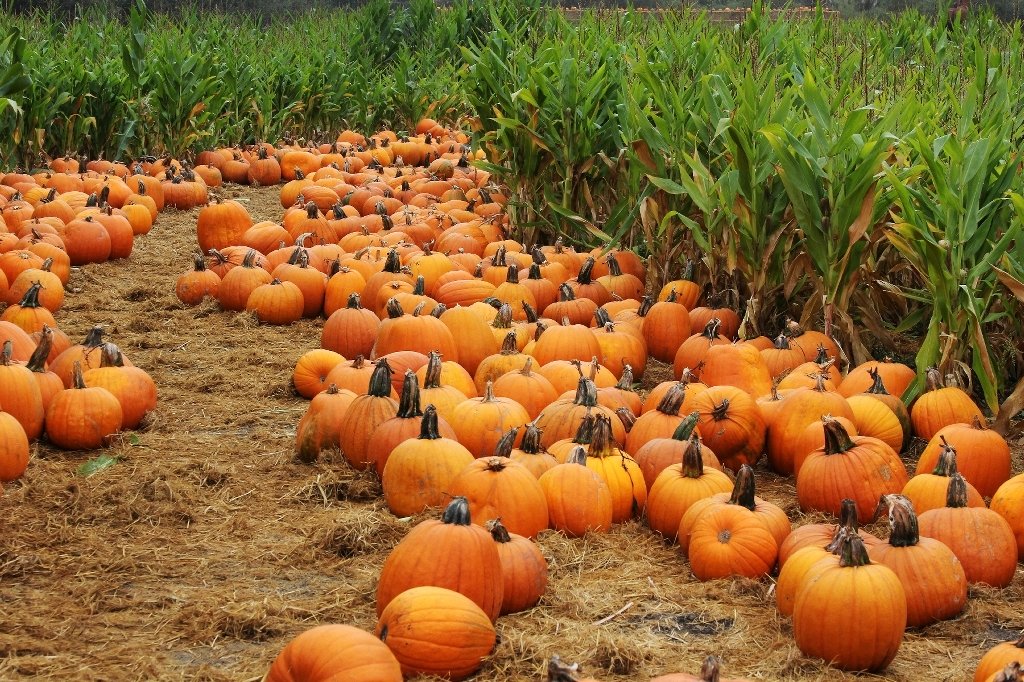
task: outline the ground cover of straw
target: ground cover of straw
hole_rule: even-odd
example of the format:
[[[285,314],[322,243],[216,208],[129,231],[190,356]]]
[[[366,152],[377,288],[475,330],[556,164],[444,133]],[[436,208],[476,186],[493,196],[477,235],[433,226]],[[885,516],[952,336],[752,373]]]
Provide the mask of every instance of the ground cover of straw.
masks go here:
[[[109,451],[123,459],[115,466],[86,479],[75,470],[95,453],[64,452],[38,444],[25,478],[7,486],[0,500],[0,679],[125,680],[258,680],[287,640],[314,624],[337,622],[373,629],[375,583],[386,554],[420,518],[396,520],[379,500],[377,484],[336,459],[313,466],[297,464],[292,457],[294,427],[308,404],[291,391],[290,374],[297,357],[318,345],[321,321],[305,321],[286,328],[260,327],[247,315],[220,312],[214,303],[187,309],[175,300],[172,284],[193,251],[196,213],[168,211],[149,236],[138,239],[130,261],[91,266],[72,275],[67,303],[57,320],[76,341],[97,322],[160,386],[160,404],[143,431],[120,440]],[[723,656],[728,676],[795,681],[854,679],[799,655],[789,622],[776,614],[771,580],[696,582],[676,551],[633,522],[577,541],[547,531],[538,540],[550,564],[550,590],[535,610],[498,620],[499,644],[475,679],[497,681],[539,679],[550,654],[581,663],[586,673],[608,680],[634,680],[669,671],[694,670],[709,652]],[[983,650],[1024,630],[1024,575],[1006,590],[972,589],[968,607],[960,618],[909,634],[882,680],[967,680]],[[765,472],[758,470],[759,493],[784,507],[796,524],[819,519],[800,516],[792,482]],[[227,189],[246,204],[256,220],[281,218],[277,189]],[[646,388],[669,375],[663,365],[648,370]],[[1021,471],[1020,433],[1015,435],[1015,471]]]

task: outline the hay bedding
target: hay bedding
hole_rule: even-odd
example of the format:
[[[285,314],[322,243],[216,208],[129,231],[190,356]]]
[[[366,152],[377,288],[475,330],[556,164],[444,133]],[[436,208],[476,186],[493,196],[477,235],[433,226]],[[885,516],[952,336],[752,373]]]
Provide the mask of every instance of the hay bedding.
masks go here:
[[[86,479],[75,472],[93,453],[66,453],[38,444],[27,474],[0,497],[0,679],[165,680],[258,680],[286,641],[314,623],[339,622],[373,628],[375,581],[386,554],[420,518],[396,520],[379,500],[376,482],[329,456],[313,467],[293,462],[293,430],[307,403],[293,395],[288,380],[299,354],[318,345],[321,322],[305,321],[288,328],[258,327],[248,315],[220,312],[213,303],[186,309],[173,298],[173,283],[194,247],[195,212],[167,212],[150,235],[137,241],[131,261],[93,266],[73,274],[66,306],[57,319],[76,341],[96,323],[158,382],[161,403],[140,433],[124,436],[108,451],[121,459],[115,466]],[[695,582],[675,551],[633,522],[578,541],[547,532],[538,539],[552,569],[549,592],[536,610],[499,620],[500,644],[476,680],[538,680],[551,653],[581,664],[585,673],[625,681],[674,670],[696,670],[707,653],[723,655],[726,674],[766,680],[853,679],[799,655],[788,622],[775,614],[771,581]],[[1005,591],[975,589],[961,618],[909,634],[884,680],[967,680],[983,649],[1024,629],[1021,580]],[[227,191],[246,202],[255,219],[280,219],[276,189]],[[799,520],[792,483],[759,471],[760,492]],[[649,371],[649,386],[667,369]]]

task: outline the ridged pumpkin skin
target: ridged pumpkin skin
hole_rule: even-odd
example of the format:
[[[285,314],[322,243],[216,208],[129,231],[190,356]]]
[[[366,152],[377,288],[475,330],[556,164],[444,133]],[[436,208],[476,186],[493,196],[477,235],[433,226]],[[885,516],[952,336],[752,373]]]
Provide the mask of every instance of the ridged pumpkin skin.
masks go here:
[[[489,521],[486,527],[496,544],[501,562],[503,580],[504,584],[501,615],[515,613],[529,609],[536,605],[545,593],[547,588],[548,570],[547,562],[537,545],[529,539],[513,533],[509,533],[499,520]]]
[[[969,395],[957,386],[943,386],[941,376],[937,370],[933,368],[928,370],[927,377],[928,390],[917,399],[909,413],[915,435],[929,441],[944,427],[957,423],[969,424],[976,418],[983,421],[984,416]]]
[[[754,399],[770,393],[772,384],[772,377],[758,349],[750,344],[742,343],[714,345],[708,349],[704,359],[705,364],[701,372],[701,381],[710,387],[719,386],[730,386],[739,388],[747,393]]]
[[[340,354],[330,350],[320,349],[313,349],[303,354],[296,363],[292,376],[292,384],[298,394],[304,398],[311,399],[321,392],[327,389],[330,384],[327,380],[329,374],[334,368],[345,361],[344,357]]]
[[[878,439],[862,436],[850,437],[840,423],[829,417],[825,417],[825,447],[808,455],[797,479],[797,499],[802,510],[822,511],[839,516],[843,498],[853,499],[857,504],[861,523],[871,522],[875,501],[883,495],[901,492],[908,479],[903,463],[890,447]]]
[[[915,514],[919,515],[929,510],[942,508],[946,505],[949,481],[951,476],[958,472],[957,450],[947,443],[943,447],[934,469],[928,473],[918,473],[909,480],[901,493],[912,503]],[[985,500],[974,486],[965,480],[967,491],[967,507],[986,507]]]
[[[966,507],[966,483],[959,473],[950,477],[946,507],[925,512],[918,518],[921,535],[939,540],[948,546],[960,561],[970,584],[983,583],[999,588],[1009,585],[1016,571],[1018,548],[1012,528],[999,514],[988,508]]]
[[[122,429],[135,429],[147,414],[157,407],[157,386],[148,373],[137,367],[124,366],[121,351],[112,344],[105,344],[102,352],[100,367],[86,371],[83,377],[87,385],[106,389],[117,399],[122,409]]]
[[[427,520],[420,523],[391,551],[382,568],[376,595],[377,614],[381,614],[394,598],[410,588],[429,585],[453,590],[471,599],[493,622],[500,613],[503,595],[500,561],[497,548],[489,533],[480,526],[471,523],[468,501],[464,498],[455,497],[445,510],[440,520]]]
[[[797,596],[803,583],[809,578],[815,577],[828,567],[838,566],[840,558],[826,547],[814,545],[803,547],[791,554],[784,565],[780,569],[775,588],[776,607],[781,614],[787,616],[792,616],[795,606]]]
[[[201,252],[206,253],[211,249],[221,249],[228,246],[238,245],[242,243],[242,237],[252,225],[252,220],[244,206],[239,202],[231,200],[222,202],[214,198],[215,203],[209,205],[200,210],[197,222],[197,238]]]
[[[696,429],[699,413],[694,411],[684,419],[669,438],[654,438],[632,454],[640,468],[650,493],[657,479],[664,470],[674,465],[679,465],[679,472],[689,449],[695,447],[701,461],[701,468],[708,468],[722,471],[722,465],[713,451],[702,443]]]
[[[403,679],[400,665],[386,645],[369,633],[347,625],[331,624],[318,626],[303,632],[285,646],[273,663],[263,682],[399,682]]]
[[[888,495],[882,499],[888,508],[891,531],[889,542],[868,548],[871,559],[892,569],[900,579],[907,596],[907,626],[920,627],[942,620],[954,617],[962,611],[967,601],[968,589],[966,574],[955,554],[941,541],[919,536],[917,518],[908,499],[900,495]]]
[[[737,505],[715,505],[707,509],[696,521],[691,531],[688,556],[693,574],[701,581],[737,576],[756,579],[765,575],[774,567],[777,558],[778,546],[771,533],[752,511]]]
[[[905,441],[903,429],[898,418],[892,410],[880,401],[872,397],[864,395],[855,395],[846,399],[854,415],[852,422],[856,425],[858,435],[873,437],[883,441],[897,453],[901,451]]]
[[[397,596],[380,615],[374,634],[390,648],[401,666],[403,675],[410,677],[418,675],[439,675],[456,682],[470,676],[480,668],[483,659],[491,653],[496,642],[496,632],[486,614],[473,602],[460,594],[444,588],[424,586],[410,589]]]
[[[87,387],[82,378],[81,366],[77,361],[74,366],[72,387],[58,394],[51,403],[46,414],[46,435],[52,443],[64,449],[75,450],[97,449],[104,446],[110,438],[121,429],[123,416],[120,403],[108,390],[98,387]]]
[[[610,529],[613,519],[613,504],[611,491],[602,477],[586,465],[586,453],[582,447],[578,447],[565,463],[556,465],[541,475],[538,481],[544,491],[547,502],[551,527],[571,537],[582,537],[588,532],[605,532]]]
[[[199,254],[193,254],[194,267],[180,275],[176,281],[175,292],[178,299],[185,305],[198,305],[207,297],[216,298],[221,278],[214,272],[207,269],[205,259]]]
[[[397,414],[398,403],[390,397],[392,371],[386,360],[378,361],[370,382],[369,392],[356,398],[346,411],[339,426],[339,440],[342,451],[347,461],[357,469],[362,470],[374,464],[375,460],[373,444],[373,436],[380,425]]]
[[[914,370],[904,364],[883,360],[866,362],[851,370],[841,383],[838,389],[839,393],[845,397],[867,392],[876,380],[870,372],[875,371],[890,394],[900,398],[916,377]]]
[[[527,468],[507,458],[494,456],[478,459],[468,465],[449,485],[449,494],[465,497],[468,501],[473,522],[481,526],[494,519],[500,519],[509,532],[529,538],[533,538],[549,526],[549,516],[544,492],[537,480]]]
[[[840,552],[840,562],[819,572],[799,587],[793,614],[793,628],[797,646],[805,655],[822,659],[843,670],[858,671],[877,671],[886,668],[897,654],[906,624],[907,607],[906,596],[899,578],[891,569],[879,564],[871,564],[862,541],[854,535],[844,539]]]
[[[19,422],[10,414],[0,411],[0,482],[7,482],[15,480],[24,474],[29,461],[30,451],[29,440]]]
[[[452,425],[461,443],[477,458],[492,456],[501,437],[511,429],[521,427],[530,421],[530,417],[524,408],[512,399],[494,397],[492,384],[488,383],[485,388],[483,396],[479,398],[471,398],[454,408]]]
[[[799,438],[808,424],[820,420],[823,415],[853,419],[853,413],[845,399],[839,395],[825,390],[823,381],[819,381],[818,387],[812,388],[800,388],[786,394],[774,412],[774,416],[767,424],[766,453],[772,470],[781,474],[794,474],[797,457],[801,454],[798,450]]]
[[[313,397],[307,410],[296,427],[296,456],[300,461],[308,463],[315,462],[321,452],[331,448],[340,449],[340,425],[342,417],[352,403],[357,398],[356,394],[348,390],[340,390],[332,383],[326,391],[320,393]]]
[[[990,429],[977,417],[969,423],[951,424],[940,429],[929,441],[918,461],[917,473],[931,472],[937,465],[945,442],[955,448],[957,469],[977,490],[983,497],[991,497],[1011,475],[1011,455],[1008,443],[1000,434]]]
[[[703,441],[715,454],[725,467],[735,470],[744,465],[755,465],[763,453],[766,437],[766,427],[756,402],[744,390],[730,386],[712,386],[697,395],[691,407],[700,413],[700,420],[697,427]]]
[[[1019,559],[1024,560],[1024,473],[1010,479],[1000,487],[992,498],[990,508],[1006,520],[1013,531],[1017,542]]]
[[[41,390],[31,370],[24,366],[12,363],[13,344],[10,340],[3,342],[0,352],[0,410],[11,415],[19,422],[30,440],[36,440],[42,433],[45,410]]]
[[[618,448],[612,439],[611,420],[604,416],[598,416],[595,421],[593,437],[587,453],[586,466],[595,471],[602,477],[612,494],[613,514],[613,522],[618,523],[627,521],[635,515],[641,514],[645,508],[647,497],[647,487],[637,463],[626,453]]]

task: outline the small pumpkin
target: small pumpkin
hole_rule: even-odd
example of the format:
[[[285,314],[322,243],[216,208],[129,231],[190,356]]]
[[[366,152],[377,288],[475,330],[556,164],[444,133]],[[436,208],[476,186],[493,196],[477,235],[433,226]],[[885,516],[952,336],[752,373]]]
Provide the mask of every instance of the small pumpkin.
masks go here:
[[[607,532],[613,523],[613,499],[611,491],[604,478],[596,471],[588,467],[586,451],[581,447],[576,447],[564,463],[556,465],[541,475],[538,481],[545,493],[551,527],[571,537],[582,537],[588,532]]]
[[[402,682],[402,669],[388,647],[372,634],[348,625],[330,624],[315,627],[305,631],[289,642],[282,650],[272,664],[263,682],[328,682],[342,679],[363,682]]]
[[[529,609],[536,605],[547,590],[548,566],[546,560],[537,545],[528,538],[509,532],[498,518],[486,522],[485,527],[497,545],[504,584],[501,615],[515,613]]]
[[[952,381],[944,382],[938,369],[930,367],[927,371],[927,390],[915,402],[910,412],[910,417],[915,435],[926,440],[931,440],[938,431],[944,427],[958,423],[969,424],[975,419],[981,420],[985,417],[969,395]]]
[[[84,383],[81,362],[74,361],[71,387],[56,395],[47,410],[45,423],[47,436],[50,441],[62,449],[79,450],[97,449],[106,445],[111,437],[121,429],[123,417],[121,405],[109,391],[100,387],[89,387]]]

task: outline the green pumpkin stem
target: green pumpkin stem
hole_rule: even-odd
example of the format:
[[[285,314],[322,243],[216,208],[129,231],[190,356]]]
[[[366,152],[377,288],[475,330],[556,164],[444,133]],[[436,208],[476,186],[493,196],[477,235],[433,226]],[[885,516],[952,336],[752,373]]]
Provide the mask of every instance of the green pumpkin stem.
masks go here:
[[[695,432],[696,434],[696,428],[699,422],[700,416],[699,411],[693,411],[685,417],[678,425],[672,434],[671,438],[678,441],[688,441]]]
[[[740,468],[736,475],[732,492],[728,503],[742,506],[752,511],[755,509],[756,505],[754,471],[749,465],[743,464]]]
[[[862,539],[856,534],[844,538],[839,548],[840,567],[856,567],[869,565],[872,563],[868,555],[867,550]]]
[[[822,419],[824,426],[825,446],[824,450],[826,455],[831,455],[842,454],[852,449],[855,445],[847,431],[839,421],[830,416],[827,416]]]
[[[443,512],[441,519],[444,524],[469,526],[471,523],[471,517],[469,505],[467,498],[460,496],[455,496]]]
[[[400,398],[399,406],[396,417],[408,419],[422,416],[422,412],[420,404],[420,390],[417,376],[410,370],[406,370],[403,380],[403,389]]]
[[[376,366],[371,376],[369,386],[368,395],[381,398],[389,397],[392,389],[391,382],[391,378],[393,371],[385,358],[381,358],[376,361]]]
[[[963,508],[967,507],[967,483],[963,476],[959,473],[955,473],[950,477],[947,491],[946,506],[950,508]]]

